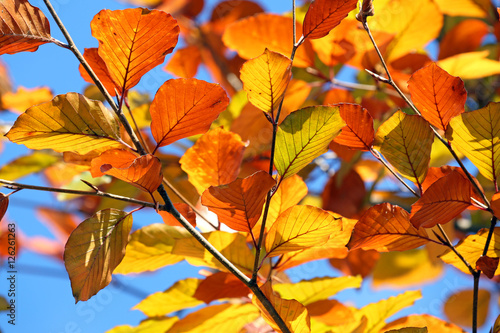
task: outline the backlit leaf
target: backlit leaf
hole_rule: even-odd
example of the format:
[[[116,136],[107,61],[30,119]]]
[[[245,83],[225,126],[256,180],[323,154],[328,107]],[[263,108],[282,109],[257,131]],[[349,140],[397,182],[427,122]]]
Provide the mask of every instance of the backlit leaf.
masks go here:
[[[106,65],[101,57],[98,52],[98,48],[86,48],[83,55],[85,59],[108,92],[112,96],[116,96],[116,91],[121,92],[121,88],[117,83],[115,84],[110,74]],[[80,74],[85,81],[92,84],[95,84],[90,76],[80,63],[79,68]]]
[[[297,301],[292,299],[292,300],[283,299],[272,290],[271,284],[268,282],[262,286],[261,289],[267,298],[271,303],[292,333],[310,333],[310,320],[308,312],[304,305]],[[282,332],[270,315],[261,303],[256,297],[253,297],[252,302],[261,310],[262,316],[269,325],[277,332]]]
[[[314,0],[311,4],[306,14],[303,25],[303,34],[304,38],[317,39],[325,36],[343,20],[351,10],[355,9],[357,4],[357,0]]]
[[[181,49],[177,49],[170,59],[168,63],[164,69],[168,72],[182,78],[192,78],[197,74],[198,68],[202,61],[202,58],[199,47],[193,45]]]
[[[175,209],[194,227],[196,227],[196,214],[190,206],[184,203],[173,203]],[[182,224],[170,213],[166,211],[158,211],[163,220],[165,224],[172,226],[177,226],[182,227]]]
[[[488,233],[488,229],[481,229],[477,234],[471,235],[460,242],[456,247],[457,251],[468,261],[473,268],[476,267],[477,261],[481,257],[485,246]],[[495,229],[489,246],[486,255],[491,258],[500,257],[500,227],[495,228]],[[464,272],[468,274],[470,273],[469,269],[463,263],[452,251],[448,250],[439,257],[445,262],[454,266]],[[494,275],[500,275],[500,268],[497,267]]]
[[[219,221],[225,224],[232,229],[239,231],[250,232],[260,217],[266,196],[270,189],[276,184],[274,179],[267,173],[263,171],[260,171],[244,179],[238,179],[227,185],[221,185],[216,187],[212,186],[202,194],[201,203],[211,211],[217,214]]]
[[[181,167],[188,175],[190,183],[194,185],[200,195],[209,187],[227,184],[235,180],[238,176],[246,145],[241,139],[239,135],[226,131],[221,128],[217,128],[206,133],[197,140],[195,144],[186,151],[180,160]]]
[[[229,101],[225,91],[218,85],[195,79],[173,79],[165,82],[159,89],[150,107],[151,119],[152,117],[151,129],[153,136],[160,147],[164,146],[186,137],[203,133],[209,129],[211,124],[228,105]]]
[[[477,19],[466,19],[457,24],[451,29],[446,34],[441,41],[438,59],[444,59],[451,56],[463,53],[475,51],[481,46],[483,37],[489,32],[490,28],[485,22]]]
[[[495,193],[492,198],[491,201],[491,207],[493,210],[494,215],[498,217],[499,215],[500,217],[500,193]],[[0,178],[2,178],[1,176]]]
[[[362,278],[359,276],[354,277],[352,276],[347,276],[343,277],[324,277],[320,278],[320,277],[309,280],[305,280],[295,283],[273,284],[274,291],[278,293],[282,298],[289,299],[294,299],[306,306],[320,300],[327,299],[332,296],[345,289],[352,288],[361,288]]]
[[[110,283],[112,278],[112,274],[114,270],[122,260],[125,254],[125,250],[132,225],[132,215],[125,212],[114,209],[108,209],[98,212],[90,218],[82,222],[71,234],[65,247],[64,256],[64,262],[71,281],[71,286],[76,302],[87,300]]]
[[[28,155],[19,157],[16,159],[4,165],[0,168],[0,179],[9,180],[15,180],[22,177],[35,173],[39,172],[54,164],[60,160],[60,157],[48,153],[40,152],[35,151]]]
[[[2,108],[7,109],[19,113],[23,113],[25,110],[34,105],[39,104],[50,101],[53,97],[51,90],[47,87],[41,87],[29,89],[19,86],[16,92],[7,92],[1,95],[1,100]]]
[[[144,227],[132,233],[123,259],[114,272],[120,274],[138,273],[150,271],[154,271],[160,268],[168,265],[172,265],[183,260],[183,256],[176,255],[172,253],[176,240],[184,238],[188,238],[190,234],[182,228],[174,227],[159,223],[155,223]]]
[[[445,130],[451,118],[452,118],[464,112],[465,104],[467,96],[463,81],[458,77],[453,77],[439,67],[434,62],[432,64],[421,69],[414,73],[408,82],[408,87],[410,91],[413,103],[420,111],[424,118],[437,128]]]
[[[463,326],[472,327],[473,299],[473,289],[468,290],[461,290],[450,295],[444,304],[443,309],[444,313],[450,322]],[[477,312],[477,327],[483,326],[486,321],[488,314],[490,299],[491,295],[489,291],[484,289],[478,289]]]
[[[131,88],[138,84],[143,75],[163,62],[166,54],[171,53],[177,43],[179,28],[175,19],[165,12],[156,10],[151,11],[144,8],[136,8],[121,10],[102,10],[95,16],[91,22],[92,35],[99,41],[99,55],[107,66],[109,73],[116,85],[121,89],[120,94],[122,95]]]
[[[23,144],[32,149],[52,149],[60,152],[69,151],[81,154],[85,154],[93,150],[114,148],[122,145],[119,133],[119,127],[116,118],[103,106],[101,102],[89,100],[82,95],[75,93],[69,93],[65,95],[58,95],[52,101],[31,107],[24,113],[20,115],[11,129],[6,135],[12,142]]]
[[[487,13],[479,6],[475,0],[434,0],[438,6],[440,11],[444,14],[451,16],[455,16],[476,17],[483,18],[487,16]]]
[[[197,299],[193,296],[200,283],[202,280],[194,278],[190,278],[178,281],[169,288],[163,292],[157,292],[150,295],[132,308],[141,311],[149,317],[168,315],[173,312],[197,306],[203,304],[203,301]]]
[[[451,141],[451,144],[467,157],[479,170],[481,174],[490,180],[495,181],[500,175],[500,103],[489,103],[486,107],[470,112],[464,113],[452,119],[445,136]]]
[[[31,5],[27,0],[5,0],[0,2],[0,54],[13,54],[25,51],[32,52],[37,50],[40,45],[47,43],[52,42],[52,38],[50,34],[50,29],[49,22],[40,9]]]
[[[291,78],[291,60],[279,53],[271,51],[266,48],[263,54],[258,57],[248,61],[243,65],[240,71],[240,77],[243,83],[243,89],[247,92],[249,101],[258,108],[266,112],[273,112],[279,105],[284,96],[284,93]]]
[[[141,321],[139,325],[135,327],[131,327],[130,325],[125,325],[117,326],[110,330],[106,331],[106,333],[145,333],[164,332],[171,328],[174,323],[180,319],[177,317],[156,317],[154,318],[149,318],[145,320]]]
[[[411,224],[408,213],[403,209],[397,206],[394,206],[388,203],[384,203],[369,208],[362,216],[356,224],[354,228],[353,234],[348,246],[351,250],[359,248],[366,250],[373,249],[379,252],[399,251],[403,251],[419,247],[425,244],[429,241],[429,237],[424,229],[417,229]]]
[[[355,169],[351,169],[346,172],[336,172],[328,181],[325,186],[321,197],[322,199],[322,208],[339,214],[345,217],[352,218],[358,217],[362,209],[365,202],[366,192],[364,181],[356,171]]]
[[[415,115],[408,115],[400,111],[398,111],[379,127],[375,136],[375,140],[374,147],[380,151],[384,156],[396,169],[400,174],[414,182],[421,184],[425,177],[429,166],[430,156],[434,135],[428,123],[422,117]]]
[[[498,74],[500,73],[500,62],[488,58],[489,53],[488,49],[483,51],[471,52],[458,54],[438,61],[437,65],[451,75],[458,76],[464,80],[469,79],[476,79]]]
[[[1,222],[7,210],[9,202],[9,198],[5,195],[6,194],[0,193],[0,220]]]
[[[296,251],[326,243],[333,233],[342,230],[342,219],[335,216],[319,208],[311,206],[295,206],[290,208],[280,215],[269,231],[265,241],[265,245],[269,258],[292,251]]]
[[[264,13],[248,17],[238,21],[228,26],[223,35],[223,41],[226,46],[238,52],[239,56],[245,59],[252,59],[261,55],[267,48],[272,51],[278,52],[287,57],[291,56],[293,37],[293,22],[292,18],[268,13]],[[305,67],[314,66],[314,53],[308,39],[296,52],[293,65],[299,67]],[[301,23],[297,23],[297,30],[302,29]]]
[[[352,149],[366,151],[370,150],[374,137],[373,119],[367,110],[356,104],[351,104],[343,103],[337,105],[340,109],[340,115],[347,125],[342,128],[342,132],[333,140],[337,143],[346,146]]]
[[[340,132],[345,123],[341,118],[338,106],[314,106],[301,109],[291,113],[285,119],[279,126],[276,139],[276,147],[275,166],[282,178],[286,178],[295,174],[307,165],[315,158],[327,151],[328,145]]]
[[[419,315],[412,315],[398,319],[387,324],[381,331],[384,332],[388,330],[394,329],[398,329],[406,327],[427,327],[429,333],[435,333],[465,333],[462,329],[454,324],[446,322],[441,319],[425,314]]]
[[[488,278],[492,279],[498,266],[500,259],[500,258],[496,257],[497,258],[493,258],[486,256],[481,256],[476,263],[476,269],[482,271]]]
[[[313,332],[319,332],[316,326],[315,328],[316,321],[329,326],[334,326],[338,327],[347,323],[351,323],[355,320],[354,313],[356,310],[343,304],[336,300],[320,300],[306,306],[307,309],[311,318],[311,328]]]
[[[188,314],[187,316],[175,323],[171,329],[166,332],[171,333],[197,333],[202,332],[206,333],[239,332],[247,324],[255,320],[259,315],[258,309],[251,304],[230,304],[226,303],[205,307],[195,312]]]
[[[68,238],[72,231],[77,227],[79,223],[76,219],[76,216],[70,213],[66,212],[45,207],[42,207],[37,210],[37,215],[40,221],[46,225],[48,229],[52,231],[55,236],[64,243]]]
[[[215,300],[226,298],[236,298],[247,297],[251,292],[249,288],[232,273],[221,272],[217,272],[205,278],[199,285],[195,292],[194,297],[208,304]]]

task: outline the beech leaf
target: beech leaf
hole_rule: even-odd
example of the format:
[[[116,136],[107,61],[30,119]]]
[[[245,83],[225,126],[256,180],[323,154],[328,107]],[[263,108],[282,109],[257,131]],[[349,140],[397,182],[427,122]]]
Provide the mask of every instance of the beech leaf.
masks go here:
[[[357,0],[316,0],[311,3],[304,19],[303,30],[303,34],[304,38],[317,39],[325,36],[343,20],[347,16],[349,12],[355,9],[357,4]]]
[[[132,215],[122,211],[114,209],[106,209],[96,213],[95,215],[79,224],[77,228],[72,232],[66,244],[64,254],[64,260],[65,266],[70,278],[72,289],[76,302],[88,300],[111,282],[113,272],[116,267],[122,260],[125,254],[125,250],[132,225]]]
[[[437,65],[452,75],[458,76],[465,80],[470,79],[476,79],[498,74],[500,73],[500,62],[488,58],[489,54],[489,50],[480,51],[463,53],[452,56],[438,61]]]
[[[381,331],[385,332],[392,329],[399,329],[407,327],[427,327],[429,332],[452,333],[466,333],[461,328],[454,324],[446,322],[443,320],[433,316],[425,314],[419,315],[412,315],[395,320],[387,324]]]
[[[0,221],[2,220],[7,210],[9,202],[9,197],[2,193],[0,193]]]
[[[374,134],[373,119],[366,109],[362,108],[360,105],[354,104],[343,103],[337,105],[340,109],[340,114],[346,125],[342,128],[342,132],[333,140],[337,143],[346,146],[350,148],[365,151],[370,151],[374,138]]]
[[[80,154],[85,154],[93,150],[103,150],[122,146],[119,131],[118,121],[112,113],[105,108],[101,102],[90,100],[82,95],[75,93],[69,93],[65,95],[58,95],[52,101],[31,107],[24,113],[20,115],[11,129],[6,135],[12,142],[23,144],[32,149],[52,149],[59,152],[71,151]]]
[[[98,52],[98,48],[85,48],[83,56],[94,72],[106,89],[111,96],[116,96],[116,91],[121,92],[121,87],[114,82],[107,67],[105,63],[101,57]],[[95,84],[90,76],[80,63],[79,68],[80,74],[85,81],[92,84]]]
[[[500,259],[497,257],[493,258],[486,256],[482,256],[477,260],[476,265],[476,269],[481,271],[490,279],[492,279],[496,270],[498,267],[499,261]]]
[[[234,298],[247,297],[251,292],[249,288],[232,273],[221,272],[217,272],[205,278],[199,285],[195,292],[194,297],[208,304],[215,300],[226,298]]]
[[[473,299],[473,289],[463,290],[457,291],[450,295],[444,304],[443,311],[449,321],[467,327],[472,327]],[[476,309],[477,313],[477,326],[479,327],[484,325],[488,316],[490,299],[491,295],[489,291],[485,289],[479,289],[478,292]]]

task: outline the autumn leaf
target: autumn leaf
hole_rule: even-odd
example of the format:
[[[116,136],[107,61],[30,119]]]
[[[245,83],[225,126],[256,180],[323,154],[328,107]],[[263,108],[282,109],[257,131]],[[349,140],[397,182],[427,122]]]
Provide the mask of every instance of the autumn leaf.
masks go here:
[[[469,52],[476,51],[481,45],[483,37],[489,32],[489,26],[483,21],[476,19],[466,19],[457,24],[451,29],[446,34],[441,41],[438,59],[444,59],[451,56]]]
[[[106,65],[101,57],[98,52],[98,48],[85,48],[83,56],[94,72],[106,89],[108,93],[112,96],[116,96],[116,91],[121,92],[121,87],[114,82]],[[81,63],[79,66],[79,71],[82,78],[88,83],[95,84],[94,82]]]
[[[164,70],[178,77],[185,78],[192,78],[196,75],[199,66],[202,62],[202,58],[199,47],[192,45],[194,46],[188,46],[184,48],[179,49],[173,54],[168,63],[164,68]]]
[[[193,296],[207,304],[215,300],[227,298],[236,298],[247,297],[251,292],[249,288],[232,273],[218,272],[207,277],[200,283]]]
[[[492,279],[497,268],[498,268],[499,261],[499,257],[493,258],[486,256],[482,256],[477,260],[476,265],[476,269],[481,271],[490,279]]]
[[[292,18],[268,13],[262,13],[242,19],[229,25],[226,29],[223,36],[223,42],[227,47],[236,51],[244,59],[252,59],[261,55],[267,48],[272,51],[278,52],[285,56],[289,57],[292,53],[293,29],[293,22]],[[293,64],[298,67],[305,67],[314,66],[314,53],[310,43],[307,39],[296,52]],[[296,26],[298,31],[303,28],[298,21]],[[252,30],[251,34],[247,33]]]
[[[83,96],[76,93],[69,93],[65,95],[58,95],[52,101],[29,108],[26,112],[19,116],[11,130],[5,135],[13,142],[23,144],[32,149],[52,149],[59,152],[70,151],[80,154],[84,154],[94,150],[100,150],[114,148],[122,146],[117,119],[100,102],[90,100]]]
[[[375,136],[374,148],[380,151],[384,156],[396,169],[401,175],[421,185],[425,177],[429,166],[430,156],[434,135],[429,125],[424,119],[417,115],[408,115],[400,111],[398,111],[382,124],[378,129]]]
[[[132,215],[125,212],[114,209],[108,209],[97,212],[95,215],[79,224],[77,228],[72,232],[66,244],[64,254],[64,262],[71,281],[71,286],[76,302],[88,300],[111,282],[113,272],[116,267],[122,260],[125,253],[125,248],[128,242],[128,238],[132,225]]]
[[[326,243],[332,233],[342,230],[342,223],[341,218],[337,218],[333,215],[319,208],[311,206],[299,206],[298,205],[290,208],[280,215],[268,232],[265,242],[268,257],[272,257],[292,251],[296,251]]]
[[[45,207],[42,207],[37,210],[37,215],[40,221],[44,223],[61,242],[66,242],[69,236],[72,232],[79,224],[76,219],[76,216],[70,213],[66,212]]]
[[[488,233],[488,229],[481,229],[475,234],[467,237],[456,245],[457,250],[472,267],[476,267],[478,261],[482,255],[485,247]],[[500,228],[498,227],[494,229],[494,231],[486,255],[491,258],[496,258],[500,257]],[[470,272],[461,259],[456,256],[451,250],[447,250],[440,258],[445,262],[454,266],[463,272],[469,274]],[[495,276],[500,274],[500,269],[497,267],[494,273]]]
[[[50,88],[46,87],[41,87],[29,89],[19,86],[16,92],[8,92],[1,95],[1,100],[2,108],[8,109],[15,112],[19,113],[23,113],[25,110],[34,105],[39,104],[50,101],[53,97],[52,93]]]
[[[354,228],[353,234],[348,246],[350,250],[361,248],[365,250],[373,249],[380,252],[399,251],[403,251],[419,247],[425,244],[429,241],[429,237],[424,229],[416,229],[410,222],[409,214],[403,209],[397,206],[393,206],[388,203],[383,203],[370,208],[364,213],[356,224]]]
[[[283,299],[277,294],[273,290],[270,282],[266,282],[261,288],[266,297],[271,303],[284,322],[291,332],[302,333],[310,333],[310,319],[306,307],[296,300],[291,300]],[[251,302],[259,308],[264,319],[276,332],[282,332],[277,325],[274,320],[259,300],[254,296]]]
[[[468,290],[463,290],[457,291],[450,295],[444,304],[443,309],[444,313],[450,322],[452,322],[462,326],[472,327],[473,299],[473,289]],[[477,326],[479,327],[484,325],[488,316],[490,299],[491,295],[489,291],[485,289],[478,289],[477,308]]]
[[[190,206],[184,203],[174,203],[173,205],[176,210],[194,227],[196,227],[196,214]],[[162,218],[165,224],[172,226],[176,226],[183,227],[183,225],[170,213],[166,211],[162,211],[158,211],[158,212]]]
[[[190,237],[190,234],[183,228],[169,226],[164,224],[155,223],[141,228],[134,232],[131,236],[123,259],[114,272],[120,274],[138,273],[150,271],[154,271],[162,267],[175,264],[183,260],[183,256],[172,254],[173,248],[177,240]]]
[[[247,92],[249,101],[258,108],[266,112],[272,112],[278,107],[282,100],[286,89],[292,75],[291,68],[291,60],[284,56],[276,52],[266,49],[262,55],[246,62],[242,67],[240,71],[240,78],[243,83],[243,89]]]
[[[373,118],[367,110],[356,104],[351,104],[343,103],[337,105],[340,110],[340,114],[346,125],[342,128],[342,132],[333,140],[337,143],[346,146],[350,148],[365,151],[370,151],[374,138]]]
[[[439,67],[434,62],[432,64],[421,69],[414,73],[408,82],[408,88],[410,91],[413,102],[422,114],[422,117],[434,126],[445,131],[450,119],[464,112],[467,95],[463,81],[458,77],[453,77]]]
[[[443,321],[443,320],[433,316],[425,314],[419,315],[412,315],[398,319],[387,324],[381,331],[386,332],[387,330],[404,328],[405,327],[426,327],[430,333],[434,332],[447,333],[465,333],[462,329],[454,324]]]
[[[316,0],[311,3],[304,19],[303,30],[303,38],[317,39],[325,36],[345,18],[349,12],[356,8],[357,0]]]
[[[500,103],[490,103],[483,108],[473,111],[461,114],[451,120],[446,135],[451,144],[466,156],[478,168],[480,173],[487,178],[495,182],[500,173]]]
[[[178,140],[184,138],[194,135],[203,133],[209,129],[211,124],[228,105],[229,101],[225,91],[218,85],[195,79],[173,79],[165,82],[159,89],[150,107],[151,119],[152,117],[151,130],[153,135],[159,147],[165,146]]]
[[[285,119],[279,126],[276,138],[276,147],[275,166],[282,178],[287,178],[295,174],[307,165],[315,158],[327,151],[328,145],[340,132],[342,127],[346,125],[340,115],[339,106],[314,106],[304,108],[291,113]]]
[[[243,155],[247,144],[241,140],[241,136],[225,130],[221,128],[217,128],[206,133],[197,140],[195,144],[186,151],[179,161],[181,167],[188,175],[189,180],[196,188],[200,195],[211,186],[216,186],[230,183],[236,179],[240,170],[240,165],[243,159]]]
[[[488,58],[489,54],[488,49],[483,51],[480,51],[464,53],[459,54],[437,61],[438,66],[447,72],[452,75],[461,77],[463,80],[472,79],[476,79],[498,74],[500,73],[500,62]]]
[[[0,27],[0,54],[13,54],[24,51],[33,52],[37,50],[40,45],[54,41],[50,34],[50,27],[49,22],[40,9],[31,5],[27,0],[5,0],[0,3],[0,16],[1,20]]]
[[[149,318],[142,321],[140,323],[138,326],[132,327],[129,325],[124,325],[116,326],[110,330],[106,331],[106,333],[127,333],[148,332],[165,332],[170,329],[175,322],[180,319],[177,317],[155,317],[153,318]]]
[[[1,222],[7,210],[9,202],[9,197],[2,193],[0,193],[0,222]]]
[[[354,308],[347,306],[336,300],[320,300],[306,306],[308,312],[311,317],[311,330],[314,332],[319,330],[315,327],[316,321],[329,326],[334,326],[337,328],[347,323],[351,323],[355,320],[354,313],[356,311]]]
[[[351,169],[346,172],[336,172],[328,181],[325,185],[321,196],[322,200],[322,208],[339,214],[345,217],[352,218],[359,217],[359,214],[362,209],[365,202],[366,192],[364,181],[355,169]]]
[[[15,180],[29,175],[35,173],[42,171],[60,161],[60,157],[48,153],[35,151],[28,155],[22,156],[15,159],[4,165],[0,169],[0,179],[9,180]]]
[[[193,296],[199,285],[202,280],[194,278],[190,278],[178,281],[169,288],[163,292],[157,292],[150,295],[132,308],[132,309],[141,311],[149,317],[162,316],[181,310],[191,308],[203,304],[203,302]]]
[[[175,19],[165,12],[156,10],[151,11],[143,8],[120,10],[101,10],[94,18],[91,23],[92,34],[99,42],[98,52],[105,64],[114,83],[121,89],[120,94],[125,95],[126,91],[138,84],[143,75],[163,62],[166,55],[172,52],[177,43],[179,28]]]
[[[225,224],[232,229],[239,231],[250,232],[260,217],[266,196],[270,189],[276,184],[274,179],[267,173],[262,170],[252,175],[243,179],[238,179],[227,185],[221,185],[217,187],[212,186],[203,193],[201,200],[202,205],[206,206],[209,210],[217,214],[219,221]]]
[[[487,14],[482,7],[478,5],[478,1],[472,0],[437,0],[435,1],[438,6],[440,11],[444,14],[451,16],[458,16],[485,18]]]

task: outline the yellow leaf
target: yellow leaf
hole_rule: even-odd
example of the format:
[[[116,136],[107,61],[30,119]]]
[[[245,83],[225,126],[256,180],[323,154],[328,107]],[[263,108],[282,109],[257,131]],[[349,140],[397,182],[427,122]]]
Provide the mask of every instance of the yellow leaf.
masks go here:
[[[259,316],[258,309],[251,304],[220,304],[218,305],[209,306],[188,315],[175,323],[171,329],[166,332],[169,333],[211,333],[234,332],[239,332],[247,324],[253,321]]]
[[[450,295],[444,304],[443,309],[444,313],[450,322],[463,326],[472,327],[473,299],[473,289],[465,290],[457,291]],[[478,289],[477,310],[477,326],[480,327],[484,325],[488,316],[490,299],[491,295],[489,291],[484,289]]]
[[[32,149],[52,149],[59,152],[70,151],[80,154],[85,154],[93,150],[103,150],[122,146],[119,131],[119,125],[114,115],[107,110],[101,102],[89,100],[82,95],[75,93],[69,93],[65,95],[58,95],[52,101],[31,107],[24,113],[20,115],[11,129],[6,135],[12,142],[23,144]]]
[[[374,2],[375,11],[385,15],[376,15],[370,19],[370,27],[375,31],[382,31],[395,34],[394,38],[388,46],[386,53],[386,61],[392,61],[410,52],[421,48],[439,35],[443,22],[443,15],[433,0],[415,0],[411,1],[403,0],[396,0],[383,3]]]
[[[151,225],[146,226],[136,231],[132,234],[126,250],[125,256],[114,272],[120,274],[139,273],[149,271],[154,271],[160,268],[168,265],[172,265],[183,260],[183,256],[171,254],[176,240],[190,237],[190,234],[182,228],[169,226],[165,224],[156,223]]]
[[[484,18],[488,15],[476,2],[475,0],[434,0],[438,6],[440,11],[444,14],[451,16],[457,16],[474,17]]]
[[[481,174],[490,180],[495,181],[500,175],[500,103],[489,103],[487,106],[481,109],[461,114],[451,120],[447,129],[446,136],[456,148],[468,158],[479,170]]]
[[[165,332],[170,329],[175,322],[180,319],[177,317],[161,317],[157,318],[149,318],[142,321],[139,325],[135,327],[131,327],[130,325],[124,325],[118,326],[112,329],[107,331],[106,333],[148,333]]]
[[[166,315],[173,312],[197,306],[203,304],[203,301],[197,299],[193,296],[202,280],[194,278],[189,278],[177,282],[169,288],[163,292],[158,292],[150,295],[132,308],[141,311],[149,317],[160,316]]]
[[[112,278],[112,274],[116,266],[120,263],[123,258],[129,235],[132,225],[132,215],[125,212],[114,209],[108,209],[98,212],[90,218],[82,222],[71,234],[66,244],[64,254],[64,262],[71,281],[71,286],[76,302],[87,300],[110,283]]]
[[[30,89],[24,88],[21,85],[15,93],[11,92],[7,92],[1,96],[1,100],[2,108],[8,109],[15,112],[20,113],[24,112],[25,110],[34,105],[49,101],[53,98],[50,88],[46,87],[42,87]]]
[[[282,298],[289,299],[294,299],[306,306],[320,300],[327,299],[341,291],[348,288],[357,288],[361,287],[362,280],[361,276],[347,276],[343,277],[336,277],[332,278],[330,277],[316,278],[309,280],[305,280],[295,283],[274,284],[273,287],[274,291],[278,293]]]
[[[262,55],[246,62],[242,67],[240,71],[240,77],[243,83],[243,89],[247,92],[249,101],[258,108],[266,112],[273,112],[279,105],[283,98],[284,93],[291,78],[291,60],[279,53],[266,49]]]
[[[408,115],[400,111],[398,111],[379,127],[375,136],[375,140],[374,147],[380,151],[402,176],[420,184],[423,182],[427,173],[434,136],[429,124],[422,117],[415,115]]]
[[[60,157],[54,155],[41,152],[33,152],[32,154],[20,157],[6,164],[0,168],[0,179],[9,180],[14,180],[43,170],[59,161]]]
[[[498,74],[500,73],[500,62],[492,59],[488,59],[489,51],[487,50],[482,51],[463,53],[443,59],[437,62],[437,65],[453,76],[458,76],[463,79],[476,79]]]
[[[272,257],[294,251],[296,251],[326,243],[332,234],[342,230],[342,217],[337,218],[326,211],[312,206],[297,206],[299,205],[290,208],[280,215],[269,231],[265,241],[265,247],[267,251],[267,256]]]
[[[246,244],[246,239],[242,234],[236,233],[231,233],[220,231],[209,232],[202,235],[230,261],[238,268],[244,272],[249,273],[253,271],[254,256]],[[189,263],[195,266],[205,266],[215,268],[226,271],[226,268],[217,260],[195,239],[191,238],[179,239],[174,246],[173,254],[184,256]]]
[[[486,240],[489,230],[487,229],[480,229],[478,233],[467,237],[456,246],[457,251],[467,260],[472,267],[475,268],[477,260],[481,257],[484,248],[486,244]],[[463,262],[451,250],[447,250],[440,258],[445,262],[454,266],[463,272],[469,274],[470,272]],[[500,257],[500,227],[495,228],[495,229],[486,255],[491,258]],[[495,270],[495,275],[500,275],[500,266]]]
[[[461,328],[451,323],[446,322],[441,319],[425,314],[420,315],[412,315],[398,319],[386,325],[380,332],[385,332],[386,330],[403,328],[406,327],[426,327],[430,333],[466,333]]]

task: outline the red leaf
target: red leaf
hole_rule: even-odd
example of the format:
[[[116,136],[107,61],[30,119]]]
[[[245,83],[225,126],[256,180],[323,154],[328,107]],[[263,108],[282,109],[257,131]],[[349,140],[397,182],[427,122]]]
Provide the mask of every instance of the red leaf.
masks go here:
[[[0,221],[2,220],[7,210],[9,202],[9,198],[5,195],[6,194],[0,193]]]
[[[480,270],[491,280],[494,276],[500,260],[498,257],[494,258],[493,258],[486,256],[482,256],[477,260],[476,265],[476,269]]]
[[[314,0],[308,10],[305,17],[303,27],[303,34],[304,38],[318,39],[325,36],[343,20],[351,10],[355,9],[358,1],[356,0]]]

